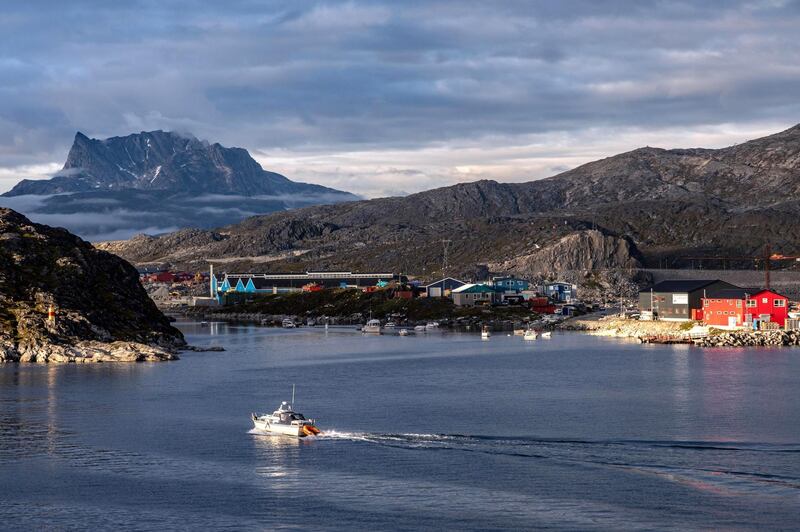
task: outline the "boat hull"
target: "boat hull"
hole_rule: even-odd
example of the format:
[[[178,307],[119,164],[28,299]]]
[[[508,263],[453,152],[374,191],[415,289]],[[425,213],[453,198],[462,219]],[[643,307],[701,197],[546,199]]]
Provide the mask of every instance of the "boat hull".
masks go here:
[[[253,418],[254,427],[258,430],[271,433],[297,437],[306,437],[307,435],[303,429],[304,425],[291,425],[272,423],[260,418]]]

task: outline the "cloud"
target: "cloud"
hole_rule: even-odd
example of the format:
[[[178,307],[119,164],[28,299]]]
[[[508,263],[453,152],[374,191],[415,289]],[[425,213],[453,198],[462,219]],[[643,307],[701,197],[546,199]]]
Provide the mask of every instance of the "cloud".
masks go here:
[[[444,185],[468,178],[530,179],[647,143],[670,147],[723,138],[708,131],[726,130],[725,140],[751,138],[768,126],[776,131],[800,121],[800,53],[795,40],[800,21],[799,2],[763,1],[656,2],[631,0],[540,2],[419,1],[409,2],[318,1],[302,3],[231,1],[224,5],[193,0],[169,3],[142,0],[114,3],[80,0],[68,3],[46,0],[6,6],[0,24],[0,77],[6,81],[0,89],[0,191],[10,188],[21,169],[62,164],[75,129],[99,138],[155,128],[184,131],[210,140],[258,151],[263,165],[293,178],[342,188],[368,196]]]

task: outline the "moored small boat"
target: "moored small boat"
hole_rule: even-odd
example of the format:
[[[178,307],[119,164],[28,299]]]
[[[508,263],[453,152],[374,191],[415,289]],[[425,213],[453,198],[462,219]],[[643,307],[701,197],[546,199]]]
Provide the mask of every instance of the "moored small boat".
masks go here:
[[[488,340],[491,336],[491,332],[488,326],[484,325],[482,328],[481,334],[481,338],[485,340]]]
[[[285,328],[295,328],[296,326],[295,322],[291,319],[289,318],[285,318],[282,322],[282,327]]]
[[[546,331],[541,333],[541,338],[546,339],[550,339],[551,337],[551,333],[550,331]]]
[[[398,334],[401,336],[405,336],[409,335],[409,331],[407,329],[403,328],[402,330],[401,328]]]
[[[538,336],[538,333],[533,329],[527,329],[524,334],[523,337],[524,340],[536,340]]]
[[[378,334],[382,333],[381,332],[381,325],[380,320],[376,319],[370,319],[362,328],[362,333]]]

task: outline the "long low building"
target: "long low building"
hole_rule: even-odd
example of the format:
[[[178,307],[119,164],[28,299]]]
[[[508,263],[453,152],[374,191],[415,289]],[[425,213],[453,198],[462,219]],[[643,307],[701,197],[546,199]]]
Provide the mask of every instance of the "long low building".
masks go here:
[[[702,309],[702,300],[706,293],[724,289],[734,289],[739,288],[727,282],[717,280],[670,280],[661,282],[639,293],[639,310],[652,312],[654,318],[669,321],[686,321],[700,319],[699,314]]]
[[[313,284],[328,288],[359,288],[382,285],[392,282],[407,283],[407,277],[399,274],[380,272],[359,273],[344,271],[320,271],[316,272],[292,273],[225,273],[221,281],[214,275],[211,279],[211,293],[226,293],[230,292],[247,293],[274,293],[298,291],[308,284]]]

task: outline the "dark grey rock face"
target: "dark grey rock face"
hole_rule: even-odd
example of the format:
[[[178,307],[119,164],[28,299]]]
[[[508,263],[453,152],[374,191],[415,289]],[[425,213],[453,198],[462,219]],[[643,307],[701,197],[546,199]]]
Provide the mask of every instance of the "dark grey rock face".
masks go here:
[[[211,228],[237,222],[249,216],[308,206],[358,200],[354,195],[318,185],[295,182],[277,173],[266,171],[242,148],[229,148],[169,132],[153,131],[102,140],[91,139],[78,132],[65,164],[59,175],[47,180],[23,180],[0,198],[0,205],[20,211],[37,221],[60,226],[91,240],[126,238],[140,232],[158,234],[186,227]]]
[[[86,242],[64,230],[33,223],[20,214],[8,209],[0,209],[0,361],[79,361],[83,346],[97,360],[135,360],[172,358],[164,351],[185,345],[182,335],[156,307],[139,282],[137,270],[119,257],[96,249]],[[48,321],[48,311],[51,306],[56,310],[55,323]]]
[[[63,193],[128,189],[166,191],[176,193],[192,193],[238,194],[244,196],[294,194],[338,194],[349,199],[356,199],[351,195],[322,186],[294,182],[277,173],[266,171],[242,148],[226,148],[217,143],[212,144],[170,132],[152,131],[101,140],[89,138],[78,131],[63,168],[59,175],[49,180],[22,180],[5,196],[57,194]]]

